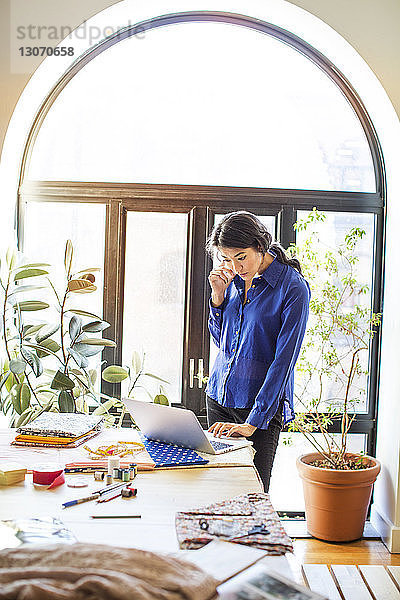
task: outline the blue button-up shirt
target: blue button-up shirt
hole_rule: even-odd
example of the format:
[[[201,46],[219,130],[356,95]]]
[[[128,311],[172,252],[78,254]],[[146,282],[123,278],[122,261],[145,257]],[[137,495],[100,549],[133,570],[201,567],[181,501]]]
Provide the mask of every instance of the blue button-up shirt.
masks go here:
[[[213,307],[210,300],[209,330],[219,350],[206,389],[207,395],[225,407],[252,408],[245,422],[265,430],[278,409],[280,400],[285,399],[283,414],[285,424],[294,418],[293,398],[294,378],[294,369],[303,339],[309,312],[310,290],[308,283],[293,267],[281,263],[276,258],[260,276],[253,279],[244,305],[244,294],[245,282],[237,275],[227,289],[224,301],[219,307]]]

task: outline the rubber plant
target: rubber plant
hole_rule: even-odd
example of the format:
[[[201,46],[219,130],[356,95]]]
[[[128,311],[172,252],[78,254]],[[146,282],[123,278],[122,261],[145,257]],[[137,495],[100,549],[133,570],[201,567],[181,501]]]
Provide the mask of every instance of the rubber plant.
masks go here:
[[[3,294],[2,337],[5,352],[0,383],[2,394],[2,411],[11,415],[11,425],[19,426],[30,421],[46,410],[57,410],[61,412],[88,412],[88,397],[100,405],[102,395],[94,388],[98,370],[89,368],[89,359],[98,354],[107,346],[115,346],[115,341],[100,337],[109,326],[101,317],[73,306],[75,295],[91,293],[96,290],[94,273],[101,269],[93,268],[74,271],[74,252],[72,242],[67,240],[64,257],[65,287],[61,293],[57,291],[49,276],[49,263],[26,263],[13,251],[7,252],[5,275],[0,281]],[[27,315],[48,309],[49,303],[38,300],[20,300],[22,294],[35,292],[44,288],[51,289],[54,295],[59,316],[58,321],[30,324]],[[120,401],[114,398],[107,398],[108,408],[120,405]],[[33,286],[25,283],[26,279],[36,282]]]

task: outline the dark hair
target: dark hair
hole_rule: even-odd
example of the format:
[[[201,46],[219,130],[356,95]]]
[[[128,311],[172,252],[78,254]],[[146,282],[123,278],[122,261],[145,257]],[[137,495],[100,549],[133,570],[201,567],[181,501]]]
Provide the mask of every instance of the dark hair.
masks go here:
[[[206,251],[212,256],[216,250],[223,248],[247,248],[251,247],[263,254],[272,249],[279,262],[292,266],[301,274],[301,267],[297,258],[288,258],[283,247],[277,242],[272,240],[272,236],[260,219],[253,214],[246,211],[237,211],[226,214],[220,222],[215,225],[206,243]]]

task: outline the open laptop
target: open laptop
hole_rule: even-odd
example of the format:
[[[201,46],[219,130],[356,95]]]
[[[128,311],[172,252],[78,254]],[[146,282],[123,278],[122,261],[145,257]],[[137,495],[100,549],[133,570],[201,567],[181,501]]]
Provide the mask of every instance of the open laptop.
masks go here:
[[[229,441],[224,441],[206,434],[194,413],[188,409],[178,408],[156,404],[149,402],[127,398],[122,398],[125,406],[144,435],[149,439],[164,442],[210,454],[221,454],[233,450],[251,445],[251,442],[245,439],[239,439],[229,438]]]

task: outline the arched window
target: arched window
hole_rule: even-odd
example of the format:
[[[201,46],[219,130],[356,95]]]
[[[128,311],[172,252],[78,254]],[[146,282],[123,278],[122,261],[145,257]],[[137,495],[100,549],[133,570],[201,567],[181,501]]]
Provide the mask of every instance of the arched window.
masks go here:
[[[141,23],[140,29],[131,25],[103,41],[75,62],[44,103],[32,129],[25,154],[20,189],[20,228],[26,251],[43,259],[43,246],[36,236],[35,222],[58,232],[48,250],[52,257],[62,252],[65,232],[99,261],[104,260],[104,318],[110,322],[118,347],[105,355],[110,362],[127,363],[133,350],[145,350],[148,370],[155,369],[170,382],[170,400],[188,406],[204,419],[204,397],[201,374],[206,375],[211,345],[206,328],[209,260],[204,256],[204,242],[214,223],[225,212],[245,208],[265,218],[284,247],[295,241],[294,221],[315,206],[328,213],[327,236],[353,223],[366,228],[369,245],[364,257],[366,281],[371,287],[371,307],[380,311],[384,191],[384,173],[378,139],[363,104],[344,76],[319,52],[293,34],[263,21],[232,14],[202,12],[167,15]],[[373,452],[378,342],[375,338],[370,354],[371,373],[367,405],[361,407],[353,426],[352,447]],[[299,510],[298,496],[292,504],[275,492],[279,509]],[[288,454],[282,452],[280,460],[286,462]]]

